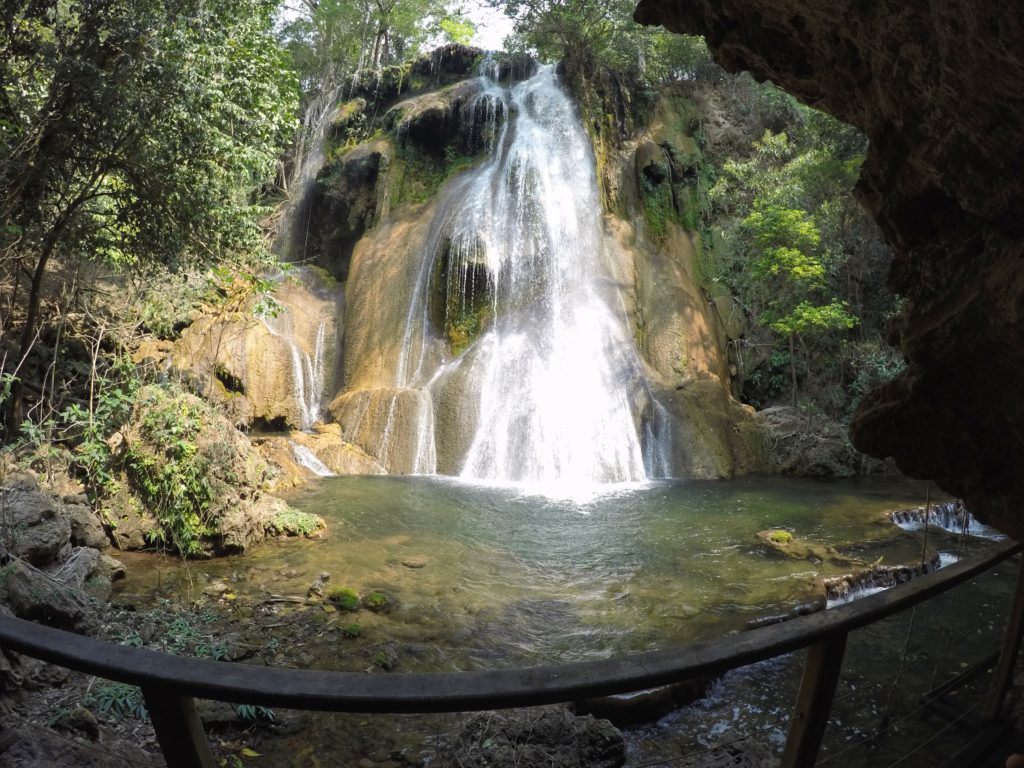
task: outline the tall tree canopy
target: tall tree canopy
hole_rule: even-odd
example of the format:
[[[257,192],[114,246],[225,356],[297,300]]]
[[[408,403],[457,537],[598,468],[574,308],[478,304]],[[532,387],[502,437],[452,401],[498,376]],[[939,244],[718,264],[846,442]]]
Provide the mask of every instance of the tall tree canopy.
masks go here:
[[[663,30],[640,26],[631,20],[635,4],[632,0],[492,0],[493,5],[504,10],[515,22],[513,46],[532,51],[543,59],[564,61],[571,66],[602,66],[622,72],[633,72],[652,82],[658,82],[691,77],[698,71],[712,65],[710,54],[702,38],[693,36],[669,34]]]
[[[61,0],[5,0],[0,36],[0,277],[9,294],[1,330],[20,326],[20,340],[5,370],[17,370],[30,352],[38,325],[43,277],[52,259],[93,259],[126,266],[158,263],[176,268],[193,263],[211,263],[237,252],[258,249],[261,241],[253,195],[268,179],[293,127],[298,88],[271,30],[275,4],[264,0],[98,0],[70,4]],[[9,402],[8,425],[21,419],[20,386],[16,383]]]

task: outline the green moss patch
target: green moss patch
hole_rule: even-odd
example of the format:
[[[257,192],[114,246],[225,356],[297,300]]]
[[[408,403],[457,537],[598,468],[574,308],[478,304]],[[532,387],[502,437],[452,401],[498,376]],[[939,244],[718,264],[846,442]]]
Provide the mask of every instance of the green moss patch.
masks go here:
[[[359,610],[360,600],[358,592],[354,589],[349,587],[334,587],[327,592],[326,596],[329,601],[341,610],[353,612]]]

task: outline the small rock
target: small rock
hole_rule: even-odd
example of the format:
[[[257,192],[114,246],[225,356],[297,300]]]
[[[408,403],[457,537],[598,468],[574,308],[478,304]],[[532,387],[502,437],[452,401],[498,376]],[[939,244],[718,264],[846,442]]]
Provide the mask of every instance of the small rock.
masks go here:
[[[203,594],[209,597],[220,597],[230,590],[230,586],[221,580],[213,580],[203,590]]]
[[[325,593],[326,587],[330,580],[330,574],[327,572],[321,572],[318,576],[310,585],[307,592],[307,597],[318,597],[322,599]]]
[[[402,560],[402,565],[411,569],[423,569],[427,564],[427,559],[422,556],[411,556]]]

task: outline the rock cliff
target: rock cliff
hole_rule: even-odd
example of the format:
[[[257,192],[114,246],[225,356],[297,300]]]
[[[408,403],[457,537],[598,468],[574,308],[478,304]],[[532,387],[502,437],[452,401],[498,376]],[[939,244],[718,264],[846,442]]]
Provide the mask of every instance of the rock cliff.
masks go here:
[[[1024,6],[993,1],[941,0],[925,4],[844,0],[829,4],[797,0],[641,0],[634,15],[640,23],[664,25],[668,30],[705,35],[717,61],[729,71],[749,70],[758,79],[770,79],[803,100],[861,128],[871,141],[857,192],[897,251],[889,282],[907,301],[891,332],[909,364],[904,373],[865,399],[850,430],[855,446],[875,456],[893,456],[901,470],[913,476],[934,479],[948,492],[962,497],[980,518],[1019,538],[1024,534],[1024,519],[1018,510],[1024,483],[1019,461],[1024,452],[1024,408],[1017,383],[1024,360],[1024,245],[1024,148]]]

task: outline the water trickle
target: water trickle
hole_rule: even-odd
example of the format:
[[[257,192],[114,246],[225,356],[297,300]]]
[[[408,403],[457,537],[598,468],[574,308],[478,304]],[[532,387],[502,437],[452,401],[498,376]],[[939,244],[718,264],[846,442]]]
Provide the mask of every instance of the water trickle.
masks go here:
[[[322,399],[325,381],[325,344],[326,320],[320,320],[311,352],[305,351],[296,336],[290,314],[285,312],[275,317],[268,315],[261,316],[261,321],[271,334],[283,340],[289,349],[292,373],[293,395],[299,420],[298,427],[304,431],[309,431],[315,422],[321,418]]]
[[[298,444],[293,441],[289,441],[292,452],[296,462],[300,465],[311,471],[315,475],[323,477],[336,475],[335,473],[320,460],[311,449],[306,446]]]
[[[466,479],[583,485],[637,481],[671,474],[669,418],[650,393],[604,248],[594,157],[571,100],[559,87],[553,67],[541,67],[535,76],[506,90],[493,80],[494,68],[484,61],[480,93],[470,106],[474,119],[490,137],[493,153],[489,161],[452,183],[436,214],[410,305],[394,382],[397,389],[426,392],[415,418],[416,472],[433,472],[437,450],[433,433],[439,389],[457,376],[461,382],[460,417],[472,423],[459,474]],[[394,434],[392,405],[381,453],[386,460]],[[439,356],[433,352],[441,342],[447,350]]]

